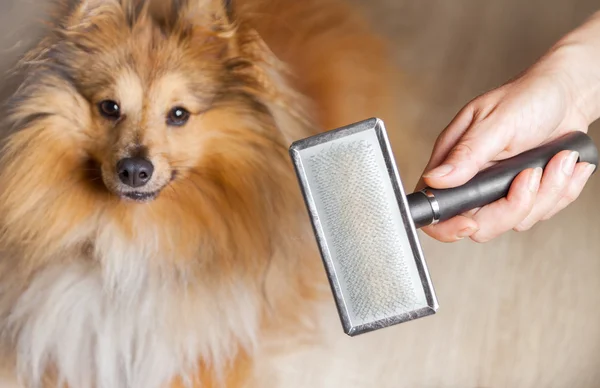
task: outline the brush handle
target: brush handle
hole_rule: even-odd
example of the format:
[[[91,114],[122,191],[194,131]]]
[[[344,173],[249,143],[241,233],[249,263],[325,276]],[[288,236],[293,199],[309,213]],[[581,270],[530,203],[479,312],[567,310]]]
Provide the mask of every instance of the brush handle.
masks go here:
[[[409,207],[415,226],[419,228],[449,219],[473,209],[478,208],[496,201],[506,196],[513,181],[519,173],[527,169],[539,167],[544,168],[553,157],[560,152],[567,150],[579,152],[580,156],[578,162],[585,162],[598,166],[598,151],[591,138],[583,132],[576,131],[536,148],[502,161],[482,171],[462,186],[446,189],[439,189],[427,188],[422,191],[416,192],[407,196]]]

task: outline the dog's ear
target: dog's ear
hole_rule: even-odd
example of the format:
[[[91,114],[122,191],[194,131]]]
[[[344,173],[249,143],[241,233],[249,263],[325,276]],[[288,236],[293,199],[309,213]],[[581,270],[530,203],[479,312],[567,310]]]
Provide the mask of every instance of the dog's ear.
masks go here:
[[[57,46],[70,52],[84,51],[88,53],[99,51],[104,51],[118,44],[134,22],[139,12],[134,6],[140,2],[137,0],[60,0],[51,27],[61,43]]]
[[[172,15],[176,15],[177,21],[180,25],[192,25],[198,28],[208,29],[215,32],[226,31],[231,29],[233,24],[233,4],[232,0],[166,0],[172,4]]]
[[[230,21],[234,21],[233,20],[235,16],[234,11],[234,1],[232,0],[222,0],[224,9],[227,16]]]
[[[54,14],[60,19],[61,28],[72,29],[89,26],[97,18],[111,18],[115,21],[128,21],[130,25],[148,10],[155,19],[159,19],[172,26],[179,22],[192,22],[206,26],[223,27],[232,23],[234,16],[234,0],[57,0]]]
[[[166,0],[161,6],[164,10],[157,15],[168,15],[169,19],[164,19],[159,24],[165,27],[169,33],[178,35],[181,40],[192,41],[191,47],[201,48],[202,55],[208,54],[224,59],[233,55],[236,51],[236,24],[232,21],[233,13],[232,0]],[[159,20],[155,15],[153,20]]]
[[[126,22],[126,15],[125,8],[129,5],[130,1],[111,0],[63,0],[58,3],[56,14],[56,19],[58,27],[66,31],[88,31],[95,25],[111,24],[116,25],[122,24]]]
[[[234,11],[234,0],[171,0],[175,3],[178,3],[179,9],[184,11],[182,15],[187,16],[198,21],[202,20],[217,25],[228,25],[233,23]],[[201,18],[202,14],[205,18]]]

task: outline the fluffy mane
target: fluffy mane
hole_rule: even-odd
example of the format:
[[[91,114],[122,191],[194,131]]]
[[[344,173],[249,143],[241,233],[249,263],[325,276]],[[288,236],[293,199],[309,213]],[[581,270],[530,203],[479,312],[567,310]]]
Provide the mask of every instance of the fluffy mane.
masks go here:
[[[0,328],[5,349],[17,349],[17,354],[6,354],[29,384],[36,387],[45,378],[74,387],[160,387],[179,376],[189,384],[204,366],[217,376],[239,352],[252,353],[265,317],[275,312],[283,320],[292,318],[294,309],[281,305],[296,300],[299,304],[313,293],[305,283],[311,268],[294,264],[303,256],[302,240],[310,239],[303,222],[303,210],[288,160],[287,147],[292,134],[307,134],[314,130],[305,112],[306,100],[288,85],[286,70],[253,30],[247,27],[241,17],[232,23],[219,0],[172,1],[169,13],[143,1],[90,0],[60,2],[47,37],[20,64],[28,76],[11,101],[11,132],[5,142],[0,161]],[[154,122],[136,123],[156,158],[173,170],[174,178],[153,202],[144,204],[124,202],[103,187],[101,172],[117,146],[130,139],[127,127],[105,128],[95,113],[97,94],[110,87],[120,89],[124,100],[140,97],[147,106],[177,88],[184,88],[198,104],[197,117],[180,133],[159,133]]]

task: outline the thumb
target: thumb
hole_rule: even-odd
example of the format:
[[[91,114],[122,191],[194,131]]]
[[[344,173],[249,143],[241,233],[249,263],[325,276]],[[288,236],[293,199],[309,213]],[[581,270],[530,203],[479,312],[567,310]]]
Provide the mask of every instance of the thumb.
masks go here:
[[[467,131],[465,135],[452,147],[444,161],[434,168],[428,171],[423,174],[424,183],[430,187],[442,189],[459,186],[465,183],[475,176],[487,163],[491,161],[506,148],[507,140],[505,135],[507,132],[499,128],[491,130],[475,130]]]

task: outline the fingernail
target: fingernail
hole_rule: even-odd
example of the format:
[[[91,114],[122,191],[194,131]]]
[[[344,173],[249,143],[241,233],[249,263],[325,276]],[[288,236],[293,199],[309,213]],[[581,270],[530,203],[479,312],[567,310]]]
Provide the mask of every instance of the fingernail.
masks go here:
[[[563,160],[562,167],[563,173],[568,176],[572,176],[577,161],[579,157],[579,153],[575,151],[572,151],[567,158]]]
[[[480,229],[477,227],[468,227],[461,230],[457,233],[457,237],[458,239],[462,239],[470,236],[477,232]]]
[[[589,164],[585,169],[585,171],[586,179],[590,177],[594,172],[596,168],[596,166],[592,164]]]
[[[453,165],[445,164],[431,170],[423,175],[423,177],[428,178],[435,178],[442,177],[448,175],[453,169],[454,171],[454,167]]]
[[[543,170],[539,167],[538,167],[533,170],[533,171],[530,176],[529,186],[529,190],[534,193],[538,190],[540,183]]]

